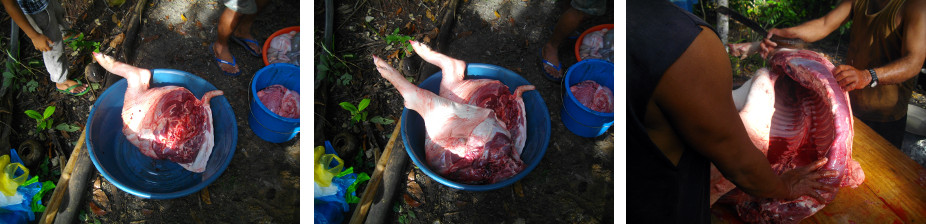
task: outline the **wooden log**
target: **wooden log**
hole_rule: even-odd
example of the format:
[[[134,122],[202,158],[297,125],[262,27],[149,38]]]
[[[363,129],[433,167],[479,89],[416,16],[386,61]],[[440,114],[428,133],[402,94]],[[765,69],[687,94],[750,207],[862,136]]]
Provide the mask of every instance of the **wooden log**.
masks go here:
[[[379,161],[378,161],[370,180],[367,182],[366,187],[352,216],[349,223],[354,224],[363,223],[365,220],[369,211],[376,192],[380,185],[383,179],[383,174],[390,159],[394,156],[391,155],[397,151],[405,152],[401,150],[393,150],[395,145],[396,140],[400,131],[401,121],[401,117],[396,123],[394,130],[389,140],[386,145]]]
[[[373,191],[374,194],[371,208],[364,223],[369,224],[377,224],[387,222],[386,218],[391,214],[394,200],[400,185],[406,178],[405,172],[408,162],[408,157],[403,144],[395,144],[392,148],[393,151],[388,159],[389,161],[383,173],[382,182],[375,190],[369,188],[365,191]]]
[[[139,0],[135,5],[130,18],[126,23],[126,30],[122,46],[122,51],[124,62],[131,64],[134,60],[135,44],[141,24],[142,16],[147,0]],[[117,81],[121,79],[121,77],[107,73],[104,87],[108,87]]]
[[[40,218],[38,223],[48,224],[56,221],[56,217],[62,209],[68,212],[68,220],[60,219],[63,221],[55,223],[70,223],[78,212],[83,194],[83,191],[88,183],[88,177],[93,168],[89,165],[91,162],[85,146],[86,130],[84,130],[80,136],[56,185],[57,185],[45,210]],[[66,207],[61,208],[61,204],[66,204]],[[68,197],[64,197],[67,193]],[[77,186],[84,186],[82,188]]]

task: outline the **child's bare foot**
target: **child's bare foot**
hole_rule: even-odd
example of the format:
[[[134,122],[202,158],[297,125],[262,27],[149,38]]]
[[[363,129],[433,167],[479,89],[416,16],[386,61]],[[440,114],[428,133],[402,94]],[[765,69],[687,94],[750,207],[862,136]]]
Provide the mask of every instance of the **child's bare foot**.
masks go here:
[[[56,83],[56,87],[58,91],[72,95],[77,95],[77,96],[85,94],[87,91],[88,85],[72,80],[67,80],[63,83]]]

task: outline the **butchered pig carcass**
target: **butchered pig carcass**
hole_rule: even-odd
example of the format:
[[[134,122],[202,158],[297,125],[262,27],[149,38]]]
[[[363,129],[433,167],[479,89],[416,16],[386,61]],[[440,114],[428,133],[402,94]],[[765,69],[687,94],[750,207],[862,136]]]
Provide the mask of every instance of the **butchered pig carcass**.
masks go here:
[[[184,168],[190,171],[200,173],[204,171],[214,145],[214,135],[212,114],[209,102],[211,98],[224,94],[219,90],[209,91],[204,94],[201,100],[197,99],[188,89],[177,86],[169,86],[150,88],[152,74],[150,70],[138,68],[116,61],[112,58],[95,52],[94,57],[107,71],[126,78],[127,84],[122,112],[122,117],[124,125],[122,130],[127,140],[137,147],[144,155],[156,159],[166,159],[177,163]]]
[[[525,169],[524,163],[520,158],[526,139],[526,118],[522,93],[534,89],[531,85],[519,86],[512,94],[507,86],[497,80],[481,79],[464,79],[465,62],[432,51],[422,44],[411,42],[415,50],[425,60],[442,68],[443,77],[441,81],[439,95],[420,88],[407,81],[403,76],[381,59],[374,57],[374,61],[381,75],[394,85],[404,98],[406,107],[419,113],[424,120],[426,132],[425,147],[426,163],[439,174],[450,179],[469,184],[489,184],[510,178]]]
[[[821,179],[823,183],[833,187],[857,187],[864,179],[864,174],[858,163],[852,159],[853,120],[847,93],[839,86],[832,73],[834,65],[819,53],[807,50],[779,49],[769,57],[770,69],[760,69],[754,78],[741,89],[734,91],[734,99],[745,99],[745,104],[740,103],[736,106],[741,109],[739,114],[754,145],[766,155],[774,171],[780,175],[786,171],[812,163],[822,157],[827,157],[829,161],[820,169],[838,171],[837,177]],[[716,168],[712,167],[711,200],[734,204],[739,215],[744,221],[755,223],[796,223],[814,214],[833,200],[838,191],[830,192],[819,191],[826,201],[819,201],[809,196],[803,196],[793,201],[753,197],[739,190],[731,190],[736,187],[723,177]]]

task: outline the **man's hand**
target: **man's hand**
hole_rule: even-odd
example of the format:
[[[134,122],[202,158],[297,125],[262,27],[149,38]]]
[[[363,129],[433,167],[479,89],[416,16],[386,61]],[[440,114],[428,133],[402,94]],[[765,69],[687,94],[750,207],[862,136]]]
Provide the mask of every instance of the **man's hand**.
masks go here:
[[[848,65],[838,65],[833,71],[834,77],[837,81],[840,86],[845,91],[850,91],[858,89],[862,89],[871,83],[872,79],[870,73],[866,70],[861,70],[857,69],[852,66]]]
[[[760,55],[764,58],[767,58],[768,54],[774,50],[778,45],[778,44],[772,41],[771,38],[773,35],[785,38],[798,38],[798,34],[789,28],[783,29],[772,28],[769,32],[765,39],[760,43],[759,50]]]
[[[819,182],[819,179],[836,177],[838,173],[832,170],[817,170],[827,162],[828,158],[822,158],[809,165],[795,168],[782,174],[780,177],[789,193],[785,199],[789,200],[793,200],[805,195],[813,197],[820,202],[824,202],[825,200],[821,194],[815,190],[821,190],[827,192],[835,192],[834,188]]]
[[[741,59],[745,59],[749,56],[758,52],[761,41],[757,41],[755,42],[751,42],[731,44],[727,44],[728,49],[728,53],[733,56],[738,57]]]
[[[53,43],[48,37],[42,34],[38,34],[38,35],[34,37],[30,37],[36,49],[43,52],[49,51],[51,50],[51,46]]]

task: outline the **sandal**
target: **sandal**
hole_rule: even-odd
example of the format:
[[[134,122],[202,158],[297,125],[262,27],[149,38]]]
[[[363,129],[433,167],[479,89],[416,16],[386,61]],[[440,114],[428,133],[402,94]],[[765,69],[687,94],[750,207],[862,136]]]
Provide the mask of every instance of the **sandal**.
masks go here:
[[[231,39],[236,43],[242,46],[246,49],[247,49],[250,54],[254,56],[260,57],[260,50],[258,49],[261,49],[260,43],[259,43],[255,40],[232,36]],[[251,43],[255,44],[256,47],[257,45],[258,50],[256,51],[250,47],[251,46],[246,43]]]
[[[224,75],[233,76],[237,76],[241,74],[241,69],[237,66],[235,57],[233,55],[232,58],[232,62],[229,62],[221,59],[214,55],[214,59],[219,63],[216,64]],[[234,73],[226,72],[223,68],[222,70],[221,64],[224,64],[232,66],[236,68],[237,68],[238,72]],[[215,55],[214,44],[214,42],[210,47],[212,49]]]
[[[547,79],[553,81],[558,82],[562,81],[563,77],[555,78],[552,74],[548,73],[544,66],[549,66],[555,69],[561,76],[562,74],[562,63],[560,62],[558,66],[544,59],[543,60],[543,55],[542,48],[543,50],[542,46],[540,50],[541,64],[541,70],[544,74]]]
[[[81,96],[89,92],[89,86],[85,86],[85,88],[82,92],[78,93],[74,93],[71,91],[79,86],[84,86],[84,84],[79,80],[77,79],[73,80],[77,82],[77,84],[73,85],[72,85],[66,89],[62,90],[63,89],[57,89],[56,87],[56,90],[62,93],[67,94],[74,96]]]

